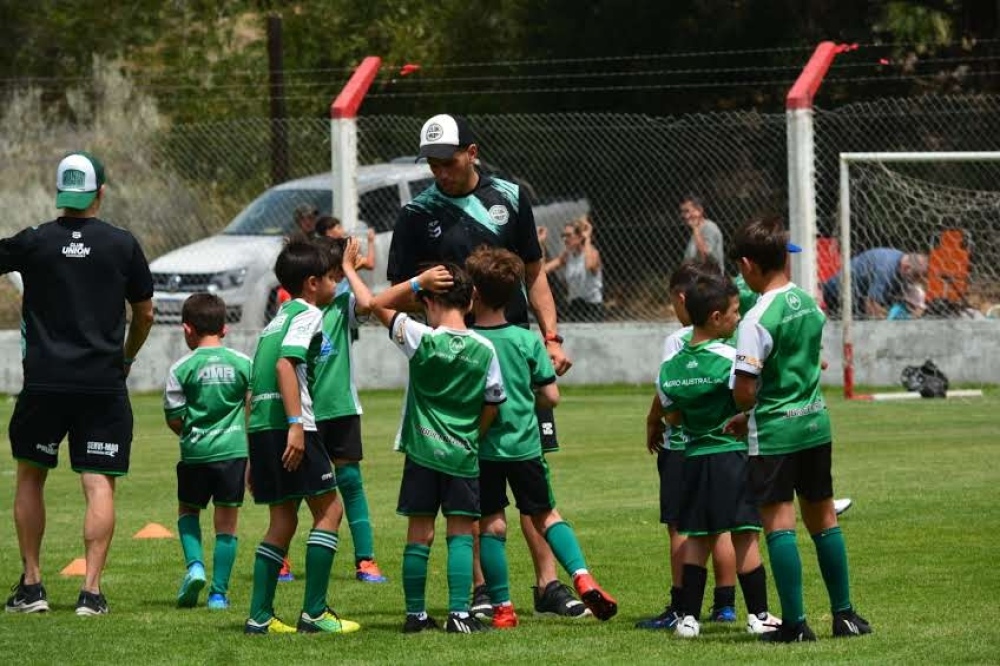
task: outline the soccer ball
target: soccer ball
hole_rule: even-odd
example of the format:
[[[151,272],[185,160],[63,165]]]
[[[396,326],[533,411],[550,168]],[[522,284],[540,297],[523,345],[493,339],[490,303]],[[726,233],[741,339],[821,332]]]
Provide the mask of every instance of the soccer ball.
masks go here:
[[[675,631],[676,635],[685,638],[694,638],[699,636],[700,632],[700,625],[698,621],[694,616],[686,615],[677,625]]]

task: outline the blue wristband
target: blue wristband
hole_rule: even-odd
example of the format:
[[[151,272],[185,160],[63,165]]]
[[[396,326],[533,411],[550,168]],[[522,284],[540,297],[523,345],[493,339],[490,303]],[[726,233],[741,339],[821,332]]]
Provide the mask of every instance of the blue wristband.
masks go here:
[[[290,425],[298,424],[302,424],[303,420],[302,416],[288,416],[287,419],[287,423]]]
[[[418,278],[415,277],[410,279],[410,286],[414,294],[418,294],[421,290]]]

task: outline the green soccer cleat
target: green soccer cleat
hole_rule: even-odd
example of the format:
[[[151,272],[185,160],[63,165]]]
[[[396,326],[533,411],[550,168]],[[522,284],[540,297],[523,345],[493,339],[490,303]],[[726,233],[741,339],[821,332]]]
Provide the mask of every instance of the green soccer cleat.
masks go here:
[[[297,626],[298,633],[338,633],[343,634],[356,632],[361,628],[358,623],[348,620],[340,618],[329,606],[319,617],[314,618],[303,612],[300,617]]]

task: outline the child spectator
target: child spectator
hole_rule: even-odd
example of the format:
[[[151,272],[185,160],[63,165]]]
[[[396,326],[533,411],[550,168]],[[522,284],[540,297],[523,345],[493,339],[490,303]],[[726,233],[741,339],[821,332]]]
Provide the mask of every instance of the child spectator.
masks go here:
[[[754,219],[736,231],[732,255],[749,287],[762,296],[740,324],[731,382],[737,408],[749,414],[749,477],[761,514],[774,581],[781,601],[783,623],[780,630],[761,635],[762,640],[778,642],[813,641],[816,636],[806,622],[803,598],[802,567],[795,534],[796,514],[793,500],[798,496],[802,518],[814,541],[821,571],[831,604],[833,636],[857,636],[872,632],[869,623],[855,612],[851,601],[846,548],[834,509],[831,467],[832,445],[830,418],[820,387],[822,331],[826,318],[811,296],[790,281],[787,274],[788,238],[780,219]]]
[[[250,613],[244,629],[247,634],[294,633],[346,633],[359,630],[359,624],[338,617],[326,604],[330,573],[338,542],[337,528],[344,512],[336,492],[337,484],[331,462],[318,438],[307,381],[309,348],[322,345],[322,313],[318,308],[332,302],[336,285],[335,267],[329,265],[329,256],[312,242],[292,240],[281,250],[275,265],[276,277],[295,299],[285,303],[259,336],[254,362],[249,433],[250,482],[256,503],[270,506],[269,527],[256,552]],[[273,605],[279,571],[298,522],[298,506],[303,499],[308,506],[314,521],[307,539],[303,609],[295,629],[276,618]]]
[[[600,620],[610,619],[617,613],[617,602],[598,585],[590,573],[574,531],[556,509],[542,448],[535,411],[536,404],[553,409],[560,399],[555,372],[541,339],[536,334],[508,322],[505,317],[506,306],[523,284],[524,263],[514,254],[504,249],[483,247],[473,252],[465,262],[475,289],[473,302],[474,330],[492,343],[498,357],[507,396],[490,428],[480,443],[480,503],[483,516],[480,521],[480,555],[493,609],[493,627],[512,628],[519,623],[510,596],[505,545],[507,528],[504,509],[507,503],[506,488],[509,482],[520,512],[530,517],[539,533],[543,535],[565,571],[572,576],[577,592],[590,611]]]
[[[211,583],[207,603],[209,609],[220,610],[229,608],[228,588],[237,550],[236,532],[239,507],[243,504],[247,453],[246,411],[252,361],[245,354],[224,347],[226,307],[222,299],[212,294],[197,292],[184,301],[181,315],[185,341],[191,351],[172,365],[168,372],[164,396],[164,411],[167,424],[180,438],[181,459],[177,466],[178,529],[187,571],[177,595],[178,607],[193,607],[197,605],[199,593],[206,583],[200,515],[211,500],[214,504],[215,545]]]
[[[490,342],[465,326],[464,319],[471,306],[473,286],[466,272],[455,264],[434,267],[381,293],[373,302],[373,313],[390,331],[390,338],[409,360],[409,379],[401,425],[395,447],[406,456],[396,512],[408,517],[407,539],[403,554],[403,584],[407,613],[403,633],[416,633],[439,626],[426,612],[425,594],[429,555],[434,536],[434,522],[439,509],[446,517],[447,530],[449,609],[446,631],[453,633],[472,633],[489,629],[470,612],[468,593],[473,581],[473,524],[480,517],[478,452],[480,439],[496,416],[498,405],[507,400],[496,354]],[[386,306],[402,301],[410,289],[423,301],[429,326]]]
[[[700,634],[699,620],[707,574],[705,563],[719,536],[729,532],[736,555],[736,566],[748,611],[747,631],[759,634],[773,632],[780,623],[768,613],[765,571],[761,562],[757,542],[760,520],[746,485],[747,444],[731,434],[729,421],[737,412],[727,383],[736,350],[726,342],[735,331],[739,316],[739,291],[727,277],[717,274],[697,277],[686,289],[684,303],[693,325],[690,340],[662,362],[657,387],[659,400],[671,426],[683,426],[686,435],[677,528],[684,537],[682,586],[679,613],[682,617],[675,628],[679,637],[694,637]]]

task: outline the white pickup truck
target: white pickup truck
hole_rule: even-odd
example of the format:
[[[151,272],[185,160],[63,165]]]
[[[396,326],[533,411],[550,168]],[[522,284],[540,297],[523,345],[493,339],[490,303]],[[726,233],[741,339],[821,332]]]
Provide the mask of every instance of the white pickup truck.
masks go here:
[[[183,301],[192,293],[202,291],[217,293],[227,303],[227,319],[231,327],[259,328],[264,326],[274,311],[278,284],[273,272],[273,266],[284,239],[292,230],[295,208],[301,204],[313,205],[322,214],[330,214],[332,207],[332,174],[324,173],[283,183],[267,190],[241,211],[221,233],[172,251],[150,262],[154,283],[155,319],[157,323],[178,323]],[[377,264],[372,272],[363,271],[362,276],[375,291],[386,287],[386,265],[393,229],[399,209],[434,182],[427,163],[414,163],[412,156],[386,163],[358,167],[358,180],[360,228],[351,233],[365,240],[367,227],[375,230]],[[534,206],[536,223],[549,229],[549,239],[558,238],[563,224],[590,210],[587,199],[575,199]],[[362,239],[362,252],[367,250]]]

